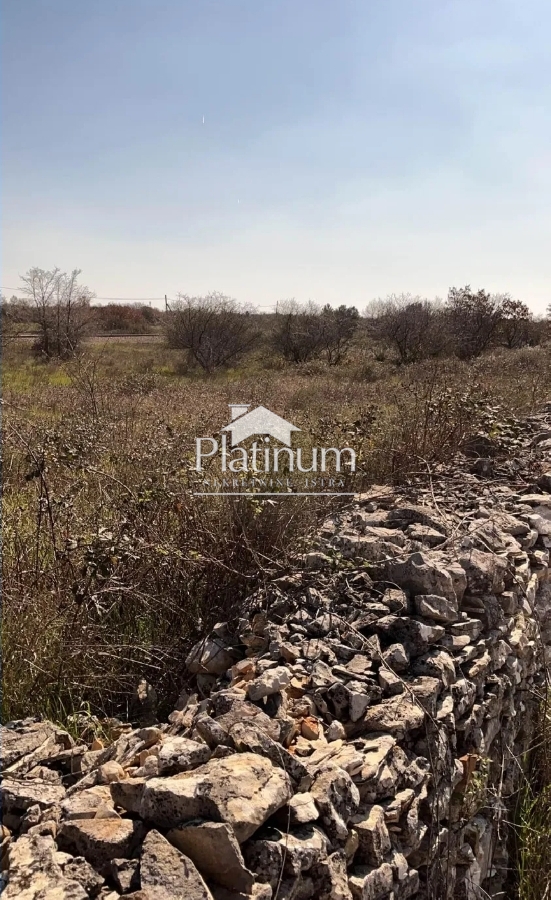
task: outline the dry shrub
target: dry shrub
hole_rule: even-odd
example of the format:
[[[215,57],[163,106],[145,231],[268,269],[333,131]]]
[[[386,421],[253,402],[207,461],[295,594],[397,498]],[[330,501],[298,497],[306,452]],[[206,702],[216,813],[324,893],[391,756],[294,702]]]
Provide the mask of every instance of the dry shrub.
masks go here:
[[[83,381],[70,387],[42,392],[50,395],[49,409],[62,408],[62,419],[49,414],[40,422],[32,409],[9,410],[5,429],[4,562],[4,718],[49,711],[58,717],[87,703],[95,710],[122,712],[140,677],[148,678],[169,707],[182,684],[184,658],[192,642],[216,621],[231,619],[245,596],[264,578],[283,567],[289,549],[296,551],[298,538],[316,521],[317,507],[299,497],[272,503],[261,498],[195,498],[188,456],[195,435],[209,432],[196,420],[197,433],[173,416],[172,398],[140,379],[127,379],[106,395],[106,385]]]

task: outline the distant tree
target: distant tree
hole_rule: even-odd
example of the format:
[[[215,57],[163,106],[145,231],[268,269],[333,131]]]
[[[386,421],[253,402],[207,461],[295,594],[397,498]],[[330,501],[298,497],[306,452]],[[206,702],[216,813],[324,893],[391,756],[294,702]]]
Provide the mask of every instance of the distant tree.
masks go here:
[[[450,288],[446,305],[448,322],[457,355],[463,358],[471,358],[479,355],[493,345],[497,339],[503,316],[502,308],[504,295],[491,294],[481,289],[474,293],[468,285],[462,288]]]
[[[164,312],[158,308],[142,304],[138,304],[135,308],[138,308],[144,320],[151,326],[159,325],[163,322]]]
[[[141,334],[149,331],[151,327],[151,323],[144,313],[148,307],[133,306],[122,304],[111,303],[96,309],[98,327],[104,331],[114,331],[137,334]]]
[[[349,349],[359,323],[359,311],[354,307],[349,307],[342,305],[337,308],[326,305],[322,311],[322,345],[329,365],[337,365],[341,363]]]
[[[17,298],[13,298],[10,302],[2,295],[0,295],[0,313],[1,315],[0,322],[2,347],[5,347],[17,337],[21,320],[19,313],[19,304],[12,301],[15,299],[17,302]]]
[[[320,308],[312,302],[301,304],[292,299],[281,301],[278,305],[272,337],[272,343],[276,351],[280,353],[286,360],[296,363],[303,363],[321,355],[324,349],[324,342],[325,338],[323,317]]]
[[[534,332],[532,326],[533,318],[530,309],[526,304],[519,300],[514,300],[507,295],[504,295],[501,302],[501,319],[499,331],[503,344],[510,349],[521,347],[530,343]]]
[[[369,329],[374,339],[390,345],[397,351],[400,362],[406,364],[441,354],[445,348],[446,340],[441,311],[437,305],[425,299],[407,294],[397,295],[393,294],[383,300],[375,301],[366,312],[369,322]]]
[[[213,292],[203,297],[196,297],[180,294],[169,316],[166,331],[167,340],[171,347],[187,351],[190,358],[207,372],[211,373],[236,361],[256,344],[258,337],[258,332],[251,318],[250,311],[235,300],[218,292]]]
[[[25,296],[30,308],[30,318],[38,327],[38,337],[33,350],[39,355],[48,358],[56,357],[66,358],[75,354],[89,329],[93,318],[90,303],[94,295],[87,287],[79,284],[78,279],[81,271],[76,269],[69,274],[61,271],[57,268],[49,271],[38,268],[32,268],[21,278],[22,284],[21,293]]]

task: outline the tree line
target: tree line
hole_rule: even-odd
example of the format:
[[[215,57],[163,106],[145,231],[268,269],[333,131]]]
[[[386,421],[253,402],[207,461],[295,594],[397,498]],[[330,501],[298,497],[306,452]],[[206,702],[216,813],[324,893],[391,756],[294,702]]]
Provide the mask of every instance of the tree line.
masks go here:
[[[432,301],[407,294],[389,296],[369,303],[362,316],[356,307],[343,304],[337,307],[286,300],[278,303],[275,314],[259,314],[253,309],[217,291],[200,297],[181,294],[167,312],[138,304],[130,306],[119,304],[93,306],[94,293],[79,281],[80,271],[66,272],[33,268],[21,280],[21,297],[2,303],[2,328],[4,341],[16,334],[22,323],[33,326],[36,333],[34,353],[41,358],[66,358],[78,352],[84,339],[94,330],[145,333],[153,328],[162,329],[169,346],[185,352],[190,362],[208,373],[232,365],[250,351],[264,346],[290,363],[299,364],[322,358],[331,366],[341,365],[353,345],[361,346],[365,341],[377,344],[383,355],[390,353],[403,365],[433,357],[454,355],[464,359],[471,359],[490,349],[500,346],[512,349],[539,343],[547,336],[546,322],[536,318],[525,303],[506,294],[493,294],[481,289],[474,291],[470,286],[450,288],[446,301]]]

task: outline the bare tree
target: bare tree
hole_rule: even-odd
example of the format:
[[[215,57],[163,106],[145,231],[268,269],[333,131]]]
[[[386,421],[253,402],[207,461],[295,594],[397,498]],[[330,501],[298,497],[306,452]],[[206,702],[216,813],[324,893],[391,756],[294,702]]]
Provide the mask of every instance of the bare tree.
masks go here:
[[[218,292],[213,292],[203,297],[193,297],[181,294],[169,316],[166,332],[168,342],[171,347],[187,351],[192,360],[210,373],[235,361],[254,346],[258,339],[258,331],[251,317],[251,310],[240,304],[235,300]]]
[[[27,299],[31,310],[31,321],[38,325],[39,335],[34,348],[36,353],[47,358],[57,357],[67,358],[75,354],[89,329],[93,318],[90,303],[94,295],[87,287],[79,284],[78,279],[81,270],[75,269],[69,274],[61,271],[57,268],[50,271],[32,267],[21,279],[23,284],[21,291]]]
[[[432,356],[436,356],[444,351],[446,343],[441,311],[438,305],[420,297],[407,294],[396,295],[392,294],[385,299],[376,301],[365,311],[369,321],[369,329],[374,339],[391,345],[398,353],[400,363],[412,363]]]
[[[521,301],[512,299],[508,295],[504,295],[501,304],[501,321],[499,330],[501,339],[505,346],[510,349],[521,347],[530,343],[534,335],[533,318],[529,307]]]
[[[324,323],[320,308],[311,301],[303,305],[292,299],[281,301],[278,305],[272,340],[274,348],[287,360],[296,363],[303,363],[320,355],[324,348]]]
[[[3,295],[0,295],[1,335],[1,339],[2,347],[6,347],[10,343],[17,338],[23,319],[22,320],[20,305],[15,297],[11,301],[7,301]]]
[[[477,356],[495,344],[502,321],[502,307],[504,295],[491,294],[480,288],[475,294],[468,285],[462,288],[450,288],[447,301],[447,314],[448,322],[457,355],[465,359]]]
[[[334,308],[327,304],[322,311],[322,345],[329,365],[337,365],[341,363],[350,347],[359,323],[359,313],[355,307],[348,307],[344,305]]]

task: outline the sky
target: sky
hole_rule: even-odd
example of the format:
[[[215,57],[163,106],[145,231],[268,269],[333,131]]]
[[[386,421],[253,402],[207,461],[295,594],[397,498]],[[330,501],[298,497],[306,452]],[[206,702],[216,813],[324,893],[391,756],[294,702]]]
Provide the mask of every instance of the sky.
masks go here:
[[[2,0],[2,292],[9,298],[29,267],[82,269],[81,279],[101,298],[150,299],[218,290],[265,310],[284,298],[364,307],[373,299],[393,292],[444,298],[451,285],[511,293],[542,314],[551,299],[551,4],[544,0],[151,0]]]

